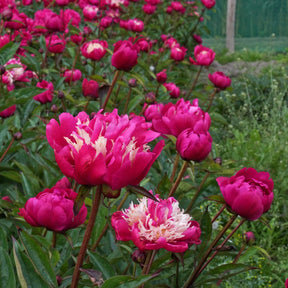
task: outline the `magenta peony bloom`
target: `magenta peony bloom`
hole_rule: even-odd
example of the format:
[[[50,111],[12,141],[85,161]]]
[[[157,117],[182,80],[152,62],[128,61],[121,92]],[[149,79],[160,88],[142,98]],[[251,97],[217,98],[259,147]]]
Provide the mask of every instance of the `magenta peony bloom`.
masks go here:
[[[88,80],[85,78],[82,83],[82,92],[84,97],[98,98],[99,96],[98,94],[99,86],[98,82],[93,80]]]
[[[214,60],[215,56],[215,52],[211,49],[207,47],[205,47],[201,45],[197,45],[194,49],[194,54],[196,61],[194,61],[192,57],[189,57],[189,61],[194,65],[207,66],[211,65]]]
[[[170,57],[176,61],[183,61],[187,50],[185,47],[176,45],[172,48],[171,49]]]
[[[170,96],[173,98],[178,98],[180,95],[180,88],[176,86],[176,84],[171,82],[169,83],[163,83],[163,85],[167,90],[168,91]]]
[[[81,48],[81,52],[83,56],[89,59],[91,59],[95,61],[98,61],[104,57],[107,51],[106,49],[108,48],[108,44],[106,41],[102,41],[97,39],[89,42],[84,43]]]
[[[216,2],[215,0],[201,0],[202,4],[208,9],[210,9],[215,6]]]
[[[14,106],[11,106],[7,108],[0,112],[0,117],[5,118],[7,118],[11,116],[15,113],[16,109],[16,105],[12,105]]]
[[[212,148],[212,137],[208,131],[204,131],[194,132],[192,128],[188,128],[183,131],[178,135],[176,144],[176,148],[180,155],[184,160],[190,161],[201,162],[207,157],[210,152]]]
[[[184,214],[183,210],[180,209],[178,201],[173,197],[163,200],[158,197],[159,203],[145,197],[139,200],[139,204],[131,204],[129,208],[122,211],[118,211],[112,214],[111,223],[116,233],[116,239],[122,241],[128,241],[132,240],[135,245],[141,250],[157,250],[163,248],[169,251],[177,253],[185,252],[189,247],[190,244],[201,244],[200,240],[201,230],[198,222],[192,221],[189,214]]]
[[[53,95],[54,87],[52,82],[48,82],[44,80],[41,80],[43,81],[37,83],[36,86],[37,87],[42,88],[47,90],[33,97],[33,99],[41,103],[42,104],[44,104],[48,102],[51,102],[53,98]]]
[[[230,86],[231,84],[231,79],[222,72],[217,71],[212,74],[209,74],[208,76],[209,80],[213,83],[215,87],[221,89],[219,90],[224,90]]]
[[[136,19],[129,19],[127,25],[128,30],[130,30],[134,32],[142,32],[144,28],[144,22],[140,20],[135,18]]]
[[[210,127],[211,121],[209,114],[202,111],[198,105],[198,100],[194,99],[192,104],[188,101],[186,101],[182,98],[177,101],[177,104],[169,103],[165,105],[161,103],[157,104],[150,105],[145,111],[144,115],[148,121],[152,121],[152,126],[153,130],[163,134],[173,135],[176,137],[183,131],[188,128],[193,128],[194,132],[204,131],[208,131]]]
[[[24,217],[25,220],[31,225],[35,227],[45,227],[49,230],[60,232],[65,231],[69,229],[75,228],[84,223],[87,215],[87,209],[84,203],[79,212],[75,217],[73,210],[74,201],[77,197],[77,193],[70,189],[59,187],[55,186],[48,190],[48,188],[41,192],[35,197],[28,199],[23,209],[21,207],[19,215]]]
[[[145,3],[142,7],[143,12],[149,15],[154,14],[155,11],[157,7],[156,5],[146,4]]]
[[[56,35],[50,35],[52,36],[47,36],[45,40],[46,42],[46,47],[49,52],[54,53],[61,53],[65,50],[66,42],[63,37],[60,37]]]
[[[114,44],[114,51],[111,60],[112,67],[113,66],[119,70],[122,70],[127,72],[131,70],[137,63],[138,55],[138,51],[137,46],[132,43],[131,41],[125,40],[120,40]]]
[[[155,139],[160,134],[153,131],[148,130],[152,124],[146,123],[143,117],[135,116],[129,120],[128,115],[119,116],[116,109],[110,113],[101,114],[101,110],[90,120],[88,115],[84,112],[80,113],[75,117],[68,113],[63,113],[59,116],[60,124],[54,119],[50,120],[46,128],[47,139],[50,145],[54,150],[56,160],[63,174],[76,180],[79,184],[86,185],[108,184],[113,190],[117,190],[129,184],[136,185],[145,177],[154,162],[161,152],[164,145],[164,140],[159,142],[152,152],[147,143]]]
[[[253,168],[244,168],[239,171],[234,176],[230,177],[219,177],[215,180],[217,181],[225,201],[231,208],[234,212],[247,219],[252,221],[257,219],[261,217],[261,215],[269,210],[273,200],[274,195],[273,192],[273,188],[274,184],[272,179],[270,179],[270,174],[267,172],[258,172]]]
[[[69,83],[70,81],[74,82],[80,80],[82,76],[82,74],[81,70],[77,69],[73,70],[68,70],[68,69],[64,71],[64,73],[63,77],[65,77],[65,78],[64,82],[68,82]]]
[[[165,83],[167,79],[166,69],[163,70],[156,74],[156,78],[158,83]]]
[[[288,277],[285,282],[285,288],[288,288]]]

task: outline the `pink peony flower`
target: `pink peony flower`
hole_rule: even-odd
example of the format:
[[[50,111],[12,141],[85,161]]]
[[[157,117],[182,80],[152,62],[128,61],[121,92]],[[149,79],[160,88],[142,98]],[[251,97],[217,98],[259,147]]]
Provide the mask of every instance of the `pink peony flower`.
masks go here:
[[[86,5],[83,9],[83,14],[86,20],[91,21],[92,21],[96,19],[100,16],[98,13],[99,12],[99,8],[95,6],[90,5]]]
[[[64,23],[63,18],[62,18],[57,14],[53,12],[51,12],[47,14],[44,20],[45,22],[45,27],[49,30],[55,32],[64,32],[65,27]]]
[[[41,80],[43,81],[37,83],[36,86],[37,87],[42,88],[47,90],[33,97],[33,99],[41,103],[42,104],[44,104],[48,102],[51,102],[53,98],[53,95],[54,87],[52,82],[48,82],[44,80]]]
[[[210,127],[211,121],[209,114],[202,111],[198,105],[198,100],[194,99],[192,104],[188,101],[186,101],[182,98],[177,101],[177,104],[169,103],[165,105],[161,103],[155,104],[149,106],[144,113],[145,118],[149,121],[152,121],[152,126],[153,130],[163,134],[173,135],[176,137],[183,131],[188,128],[193,128],[194,132],[208,131]]]
[[[136,19],[129,19],[127,25],[128,30],[130,30],[134,32],[142,32],[144,28],[144,22],[140,20],[135,18]]]
[[[100,28],[103,29],[110,27],[113,21],[113,18],[109,16],[104,16],[106,17],[102,17],[100,21]]]
[[[11,106],[7,108],[0,112],[0,117],[5,118],[7,118],[11,116],[15,113],[16,109],[16,105],[12,105],[14,106]]]
[[[98,96],[99,85],[97,81],[92,80],[88,80],[85,78],[82,83],[82,92],[84,97],[98,98],[99,94]]]
[[[181,2],[175,1],[176,2],[171,2],[171,8],[176,11],[180,13],[184,14],[186,9],[185,8],[182,4]]]
[[[72,70],[67,70],[69,69],[65,70],[63,77],[65,77],[65,78],[64,82],[68,83],[70,82],[74,82],[80,80],[82,76],[82,74],[81,70],[76,69]]]
[[[47,36],[45,40],[46,42],[46,47],[49,52],[57,54],[57,53],[61,53],[65,50],[66,42],[63,37],[59,37],[58,35],[50,35],[52,36]]]
[[[131,41],[125,40],[120,40],[114,44],[114,51],[111,60],[112,67],[113,66],[119,70],[122,70],[127,72],[131,70],[137,63],[138,55],[138,51],[137,46],[132,43]]]
[[[107,51],[106,49],[108,48],[108,44],[106,41],[102,41],[97,39],[95,40],[94,40],[84,43],[81,48],[81,52],[83,56],[89,59],[91,59],[95,61],[98,61],[104,57]]]
[[[209,80],[213,83],[215,87],[221,89],[219,90],[224,90],[230,86],[231,86],[231,79],[222,72],[217,71],[212,74],[209,74],[208,76]]]
[[[167,79],[166,69],[163,70],[156,74],[156,78],[158,83],[165,83]]]
[[[76,180],[79,184],[86,185],[108,184],[113,190],[117,190],[129,184],[136,185],[145,177],[153,163],[159,155],[164,145],[163,141],[159,142],[152,152],[147,143],[155,139],[160,134],[153,131],[147,130],[151,127],[151,123],[146,123],[143,117],[136,116],[129,120],[128,115],[119,116],[116,109],[110,113],[101,114],[101,110],[90,120],[88,115],[84,112],[80,113],[75,117],[68,113],[63,113],[59,116],[60,124],[54,119],[50,120],[46,128],[47,139],[50,145],[54,150],[56,160],[63,174]]]
[[[170,96],[173,98],[178,98],[180,95],[180,91],[179,87],[177,87],[175,83],[163,83],[163,85],[167,90],[168,91]]]
[[[192,57],[189,57],[189,61],[194,65],[207,66],[211,65],[214,60],[215,56],[215,52],[211,49],[203,46],[201,45],[197,45],[194,50],[194,54],[196,61],[194,61]]]
[[[19,215],[24,217],[25,220],[31,225],[35,227],[45,227],[49,230],[60,232],[65,231],[69,229],[75,228],[84,223],[87,215],[87,209],[84,203],[79,212],[75,217],[73,210],[74,201],[77,197],[77,193],[70,189],[55,186],[50,189],[48,188],[41,192],[35,197],[28,199],[24,207],[20,209]]]
[[[285,288],[288,288],[288,277],[285,282]]]
[[[270,174],[267,172],[258,172],[253,168],[244,168],[239,171],[232,177],[219,177],[215,180],[217,181],[225,201],[230,207],[234,212],[247,219],[252,221],[257,219],[261,217],[261,215],[269,210],[273,200],[274,195],[273,192],[273,188],[274,184],[272,179],[270,179]]]
[[[157,250],[163,248],[169,251],[177,253],[185,252],[191,244],[201,244],[200,238],[201,232],[198,222],[192,220],[190,214],[184,214],[183,210],[180,210],[178,201],[172,197],[165,200],[163,200],[158,197],[159,203],[145,197],[140,200],[138,200],[139,204],[131,204],[129,208],[122,211],[118,211],[112,214],[111,223],[116,233],[116,239],[122,241],[128,241],[132,240],[135,245],[141,250]]]
[[[183,61],[187,50],[185,47],[181,47],[177,45],[178,46],[174,46],[171,50],[170,57],[176,61]]]
[[[145,3],[142,7],[144,13],[148,14],[149,15],[154,14],[157,7],[156,5],[146,4]]]
[[[201,36],[195,34],[194,33],[193,38],[198,44],[202,44],[203,41],[202,40]]]
[[[216,2],[215,0],[201,0],[202,4],[208,9],[210,9],[215,6]]]
[[[193,128],[188,128],[183,131],[178,135],[176,143],[176,148],[182,158],[187,161],[191,161],[200,162],[204,160],[209,154],[212,148],[212,138],[208,131],[193,132]]]

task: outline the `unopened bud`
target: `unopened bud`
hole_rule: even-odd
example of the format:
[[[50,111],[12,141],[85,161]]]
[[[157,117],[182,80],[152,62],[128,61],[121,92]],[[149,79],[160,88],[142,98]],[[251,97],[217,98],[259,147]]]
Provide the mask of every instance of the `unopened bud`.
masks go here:
[[[61,91],[59,91],[58,94],[58,98],[61,99],[65,98],[65,96],[63,92]]]
[[[13,13],[11,9],[7,7],[5,8],[4,8],[1,14],[2,18],[4,21],[8,21],[12,19]]]
[[[215,163],[220,165],[221,167],[222,163],[222,159],[219,157],[217,157],[213,159]]]
[[[60,286],[62,283],[62,277],[61,277],[57,275],[56,278],[58,286]]]
[[[145,101],[147,104],[151,104],[155,103],[156,99],[156,96],[154,92],[150,92],[146,94],[145,97]]]
[[[243,239],[248,246],[249,244],[249,246],[255,243],[255,236],[253,232],[249,231],[243,234]]]
[[[0,66],[0,75],[3,75],[6,71],[6,70],[5,66],[1,65]]]
[[[16,140],[20,140],[22,137],[22,133],[21,132],[17,132],[13,134],[14,139]]]
[[[56,113],[57,113],[59,109],[58,109],[57,105],[53,104],[51,107],[51,112]]]
[[[136,87],[137,85],[137,80],[135,78],[131,78],[130,80],[129,78],[128,85],[131,87]]]
[[[145,252],[138,249],[134,251],[131,257],[132,259],[135,263],[144,264],[146,257],[146,256]]]
[[[38,52],[41,54],[45,53],[44,52],[44,49],[43,48],[39,48]]]

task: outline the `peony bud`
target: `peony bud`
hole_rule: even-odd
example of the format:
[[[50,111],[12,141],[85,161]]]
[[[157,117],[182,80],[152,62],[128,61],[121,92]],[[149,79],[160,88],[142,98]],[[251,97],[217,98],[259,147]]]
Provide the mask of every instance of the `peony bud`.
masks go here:
[[[156,96],[154,92],[150,92],[146,94],[145,97],[145,101],[147,104],[151,104],[155,103],[156,99]]]
[[[249,246],[255,243],[255,236],[253,232],[249,231],[243,234],[243,239],[248,246],[249,244]]]
[[[133,261],[136,263],[144,264],[146,258],[146,254],[145,251],[142,251],[138,249],[136,249],[133,253],[131,257],[132,258],[132,262]]]
[[[22,137],[22,133],[21,132],[17,132],[13,134],[13,138],[16,140],[20,140]]]
[[[129,79],[128,83],[129,87],[137,87],[137,79],[133,78],[132,78],[130,79]]]

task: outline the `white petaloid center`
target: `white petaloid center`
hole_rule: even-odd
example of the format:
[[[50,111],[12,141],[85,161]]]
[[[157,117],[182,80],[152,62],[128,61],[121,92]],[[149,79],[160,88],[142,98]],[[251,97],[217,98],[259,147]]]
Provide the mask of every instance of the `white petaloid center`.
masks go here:
[[[143,239],[154,242],[158,240],[160,237],[164,237],[168,243],[169,242],[174,241],[183,237],[185,235],[183,234],[190,226],[191,218],[189,214],[184,214],[184,210],[180,210],[178,202],[172,203],[172,209],[171,214],[168,218],[169,211],[170,212],[168,207],[164,210],[162,206],[161,209],[162,215],[157,215],[162,218],[158,220],[155,212],[155,216],[153,219],[149,211],[147,199],[145,197],[139,201],[139,205],[135,205],[131,203],[130,207],[123,212],[126,217],[124,217],[128,224],[128,225],[132,227],[134,223],[138,222],[139,236]]]
[[[89,43],[88,47],[87,48],[87,53],[90,53],[97,49],[101,49],[99,50],[104,51],[104,48],[101,44],[97,43]]]

